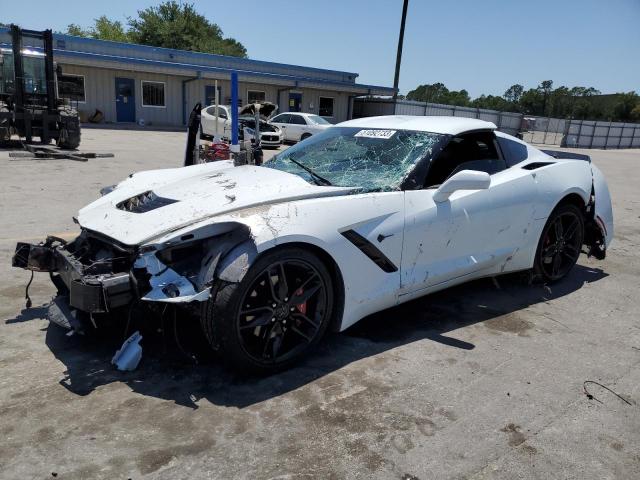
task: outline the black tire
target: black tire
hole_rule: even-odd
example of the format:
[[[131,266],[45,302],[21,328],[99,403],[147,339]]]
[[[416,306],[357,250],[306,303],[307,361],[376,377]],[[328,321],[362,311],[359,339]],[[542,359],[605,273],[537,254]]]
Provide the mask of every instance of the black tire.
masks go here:
[[[534,262],[534,274],[540,277],[546,282],[552,283],[564,278],[571,270],[577,261],[580,254],[584,236],[584,217],[582,212],[576,205],[566,203],[558,206],[549,217],[542,232],[538,245]]]
[[[59,135],[57,140],[57,144],[59,148],[72,150],[77,149],[80,144],[81,138],[79,118],[76,109],[66,108],[59,111],[60,118],[59,127]]]
[[[0,147],[8,147],[10,144],[10,112],[8,108],[4,104],[0,104]]]
[[[304,133],[301,137],[301,141],[302,141],[312,136],[312,135],[308,133]]]
[[[240,283],[219,282],[212,290],[212,298],[204,304],[201,315],[201,323],[207,340],[227,366],[243,373],[267,374],[289,367],[311,351],[322,338],[333,316],[336,303],[330,273],[322,261],[312,253],[299,247],[286,247],[263,254],[253,265]],[[295,304],[296,299],[305,301]],[[285,281],[280,282],[281,274]]]

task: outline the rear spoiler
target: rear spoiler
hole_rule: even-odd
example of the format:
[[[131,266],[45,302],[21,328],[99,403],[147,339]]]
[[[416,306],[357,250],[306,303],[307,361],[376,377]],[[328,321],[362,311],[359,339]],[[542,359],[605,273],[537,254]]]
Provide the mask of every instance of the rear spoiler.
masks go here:
[[[565,151],[547,150],[540,150],[544,153],[554,158],[559,159],[581,160],[586,161],[590,163],[591,159],[589,155],[579,154]]]

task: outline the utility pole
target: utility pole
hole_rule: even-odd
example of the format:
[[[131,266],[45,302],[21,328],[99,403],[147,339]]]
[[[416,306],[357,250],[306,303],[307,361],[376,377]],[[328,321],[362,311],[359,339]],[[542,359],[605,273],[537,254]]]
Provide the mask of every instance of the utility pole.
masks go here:
[[[394,114],[395,114],[398,91],[399,80],[401,61],[403,45],[406,17],[408,6],[408,0],[403,0],[403,6],[401,22],[398,44],[396,61],[394,81],[394,92],[393,96],[394,108]]]

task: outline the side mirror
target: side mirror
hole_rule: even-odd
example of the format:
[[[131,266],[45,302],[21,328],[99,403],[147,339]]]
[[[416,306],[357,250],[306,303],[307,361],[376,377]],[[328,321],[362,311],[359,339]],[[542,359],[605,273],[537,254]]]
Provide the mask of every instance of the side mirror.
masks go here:
[[[491,181],[489,173],[469,170],[462,170],[445,181],[435,192],[432,199],[437,203],[445,202],[453,192],[460,190],[477,190],[488,189]]]

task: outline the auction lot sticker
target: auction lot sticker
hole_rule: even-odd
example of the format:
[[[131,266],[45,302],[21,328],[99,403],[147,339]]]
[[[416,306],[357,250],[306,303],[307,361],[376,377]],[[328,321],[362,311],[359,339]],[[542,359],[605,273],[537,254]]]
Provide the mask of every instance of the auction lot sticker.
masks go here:
[[[363,129],[365,130],[361,130],[354,135],[354,137],[374,138],[383,139],[388,139],[392,137],[396,132],[396,130],[367,129]]]

